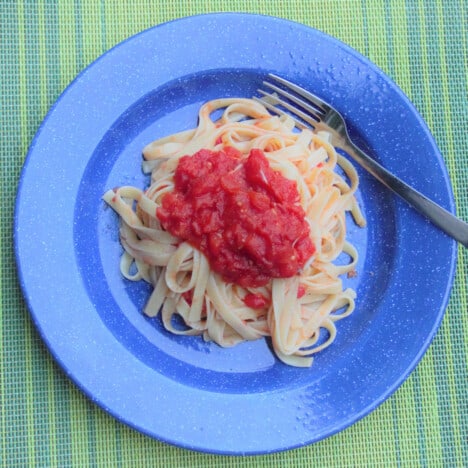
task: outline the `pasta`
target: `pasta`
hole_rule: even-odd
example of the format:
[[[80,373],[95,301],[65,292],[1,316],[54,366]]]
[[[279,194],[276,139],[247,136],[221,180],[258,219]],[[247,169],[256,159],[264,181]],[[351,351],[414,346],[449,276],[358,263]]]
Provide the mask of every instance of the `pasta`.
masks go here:
[[[151,182],[147,190],[126,186],[107,191],[102,198],[118,213],[121,220],[120,237],[124,252],[119,266],[124,277],[133,281],[145,280],[155,287],[143,311],[152,318],[160,313],[165,328],[174,334],[199,335],[224,347],[232,346],[243,341],[271,337],[272,348],[279,359],[288,365],[308,367],[312,364],[314,354],[329,346],[337,336],[335,323],[354,312],[356,293],[351,289],[343,289],[341,275],[353,273],[359,257],[355,247],[346,240],[346,212],[350,211],[357,225],[364,226],[365,222],[354,195],[358,185],[358,176],[352,165],[335,151],[326,132],[297,129],[292,118],[272,116],[258,101],[241,98],[227,98],[209,101],[200,108],[197,127],[154,141],[144,148],[143,170],[151,175]],[[206,255],[191,243],[174,235],[163,227],[157,213],[161,213],[164,197],[176,190],[175,174],[179,163],[185,155],[193,155],[202,150],[220,151],[232,147],[244,160],[254,150],[261,150],[272,170],[295,183],[314,251],[296,274],[285,277],[274,277],[253,286],[226,281],[221,274],[213,269]],[[351,258],[348,264],[339,266],[333,263],[343,251]],[[344,177],[336,171],[338,165],[343,169]]]

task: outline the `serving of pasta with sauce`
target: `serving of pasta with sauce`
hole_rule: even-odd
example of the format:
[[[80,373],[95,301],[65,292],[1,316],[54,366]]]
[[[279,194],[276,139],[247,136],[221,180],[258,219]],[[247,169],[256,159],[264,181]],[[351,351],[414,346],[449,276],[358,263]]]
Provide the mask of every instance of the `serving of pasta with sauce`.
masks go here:
[[[358,256],[356,249],[346,239],[346,212],[350,212],[358,226],[366,225],[354,195],[358,185],[358,176],[352,165],[335,151],[326,132],[296,129],[293,119],[273,116],[259,102],[243,98],[227,98],[209,101],[200,108],[198,127],[151,142],[144,149],[143,171],[151,174],[151,182],[147,190],[126,186],[107,191],[102,197],[120,216],[120,238],[124,251],[119,265],[124,278],[135,281],[144,280],[154,287],[143,311],[150,318],[160,314],[165,328],[172,333],[186,335],[201,335],[223,347],[233,346],[243,341],[269,337],[276,356],[286,364],[307,367],[312,364],[313,354],[329,346],[336,337],[336,322],[352,313],[355,306],[355,290],[343,288],[341,275],[354,274]],[[345,266],[334,262],[343,252],[350,260]]]

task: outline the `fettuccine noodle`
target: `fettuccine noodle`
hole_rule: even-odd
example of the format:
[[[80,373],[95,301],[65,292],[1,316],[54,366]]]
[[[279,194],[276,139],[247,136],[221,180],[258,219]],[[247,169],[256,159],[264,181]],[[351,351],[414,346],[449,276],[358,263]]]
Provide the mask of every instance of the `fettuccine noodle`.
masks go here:
[[[127,186],[108,191],[103,198],[118,214],[121,220],[120,237],[124,252],[121,258],[120,269],[125,278],[134,281],[145,280],[155,287],[143,311],[152,318],[160,312],[165,328],[174,334],[201,335],[223,347],[233,346],[242,341],[270,337],[275,354],[288,365],[309,367],[312,363],[312,355],[334,342],[336,331],[335,323],[354,311],[356,293],[351,289],[343,290],[341,275],[354,272],[358,256],[356,249],[346,239],[346,212],[350,211],[357,225],[364,226],[365,222],[354,195],[358,185],[358,176],[352,165],[341,157],[329,141],[329,133],[296,129],[292,118],[273,116],[259,103],[250,99],[228,98],[210,101],[200,108],[198,128],[171,135],[153,142],[144,148],[144,171],[151,174],[151,184],[146,191]],[[182,241],[163,229],[156,215],[163,196],[174,189],[174,173],[181,156],[191,155],[202,149],[217,151],[227,146],[234,147],[246,156],[254,147],[263,151],[272,169],[295,182],[310,230],[310,236],[316,250],[298,275],[287,278],[272,278],[264,287],[248,288],[224,281],[219,274],[211,270],[207,258],[187,242]],[[249,308],[242,299],[250,292],[268,298],[268,304],[262,308]],[[332,263],[343,252],[349,255],[350,262],[340,267]],[[175,315],[182,317],[185,328],[176,325]],[[211,117],[215,110],[223,113],[216,121]],[[342,177],[336,171],[338,164],[347,176]]]

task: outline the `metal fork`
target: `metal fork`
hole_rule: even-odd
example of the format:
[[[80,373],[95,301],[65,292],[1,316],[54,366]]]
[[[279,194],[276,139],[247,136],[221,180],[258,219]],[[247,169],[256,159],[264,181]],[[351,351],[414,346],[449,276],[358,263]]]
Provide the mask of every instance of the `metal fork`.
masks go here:
[[[312,128],[318,131],[325,130],[332,134],[332,141],[334,145],[343,149],[358,163],[385,186],[397,194],[447,234],[468,248],[468,224],[455,216],[398,178],[357,147],[350,139],[344,119],[340,113],[321,99],[297,85],[274,74],[269,74],[270,81],[262,82],[270,91],[258,90],[262,98],[253,98],[260,102],[269,110],[279,115],[286,114],[293,118],[299,128]]]

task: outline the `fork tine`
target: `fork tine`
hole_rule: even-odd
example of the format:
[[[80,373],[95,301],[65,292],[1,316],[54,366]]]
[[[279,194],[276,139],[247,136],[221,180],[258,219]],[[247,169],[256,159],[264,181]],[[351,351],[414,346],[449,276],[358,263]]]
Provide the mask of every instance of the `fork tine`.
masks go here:
[[[304,129],[310,128],[310,125],[306,125],[302,122],[300,121],[290,114],[285,114],[287,113],[278,108],[270,102],[265,99],[267,97],[275,97],[271,95],[268,95],[263,98],[259,98],[254,96],[253,99],[261,104],[266,108],[272,112],[277,114],[281,116],[284,115],[288,115],[294,122],[297,128]],[[261,92],[263,91],[259,90],[257,90]]]
[[[322,100],[320,98],[299,86],[283,78],[271,73],[268,74],[270,78],[288,88],[304,98],[309,101],[324,114],[328,112],[331,109],[329,105]]]
[[[274,95],[268,94],[262,98],[259,98],[254,96],[253,99],[261,104],[266,108],[272,112],[280,116],[286,115],[293,120],[297,128],[304,129],[308,129],[313,125],[311,124],[307,125],[303,122],[299,120],[289,113],[286,112],[277,107],[268,100],[269,97],[275,99],[275,103],[277,103],[277,100]],[[264,91],[258,90],[259,92],[264,93]]]
[[[295,111],[298,106],[303,109],[307,112],[309,116],[313,117],[318,123],[325,114],[325,113],[320,107],[313,105],[307,102],[293,94],[269,82],[265,81],[264,80],[263,84],[274,91],[277,94],[285,98],[289,101],[296,104],[296,107],[287,106],[284,101],[281,103],[291,111]]]
[[[285,114],[291,117],[300,128],[305,128],[304,122],[308,123],[307,124],[314,129],[319,120],[312,118],[312,116],[303,112],[298,108],[293,106],[287,102],[283,100],[275,94],[272,94],[260,89],[256,90],[265,97],[258,99],[267,109],[281,115]],[[283,108],[288,110],[290,112],[287,113],[275,106],[280,104]],[[302,122],[293,117],[290,113],[295,115],[300,118],[303,122]]]

